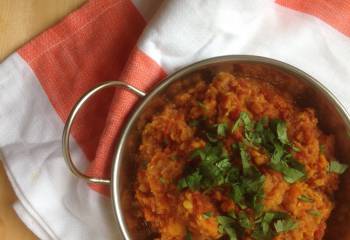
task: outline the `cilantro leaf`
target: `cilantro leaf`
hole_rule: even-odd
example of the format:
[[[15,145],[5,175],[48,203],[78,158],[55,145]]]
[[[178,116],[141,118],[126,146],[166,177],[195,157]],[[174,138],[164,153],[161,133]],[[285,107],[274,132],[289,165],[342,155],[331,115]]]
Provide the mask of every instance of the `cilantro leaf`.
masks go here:
[[[195,119],[195,120],[188,121],[190,122],[188,124],[190,125],[188,126],[195,127],[199,125],[199,121]]]
[[[342,174],[347,170],[348,166],[347,164],[343,164],[335,160],[334,160],[330,162],[329,168],[329,172],[332,172],[338,174]]]
[[[301,179],[305,176],[305,173],[301,171],[294,168],[287,167],[289,168],[285,168],[282,170],[283,176],[285,181],[291,184],[296,182]]]
[[[197,169],[196,171],[189,175],[184,178],[180,179],[178,182],[178,188],[181,190],[187,187],[188,187],[192,190],[200,189],[199,188],[201,183],[202,177],[202,176]]]
[[[236,221],[232,218],[227,216],[219,216],[218,215],[217,220],[219,224],[219,230],[220,232],[228,235],[230,240],[237,240],[237,236],[236,231],[233,227],[232,224],[236,223],[234,222]]]
[[[219,224],[225,226],[227,226],[235,222],[235,220],[230,217],[224,216],[218,216],[217,219]]]
[[[183,178],[179,180],[177,184],[177,186],[180,190],[184,189],[188,187],[187,183],[186,178]]]
[[[187,229],[185,237],[185,240],[192,240],[192,236],[191,232]]]
[[[286,232],[294,229],[299,225],[293,219],[289,218],[287,219],[285,219],[277,220],[274,224],[275,229],[277,233]]]
[[[286,123],[284,121],[278,120],[277,119],[276,128],[277,136],[280,142],[287,145],[288,143],[289,145],[289,141],[288,139]]]
[[[249,174],[250,171],[249,171],[251,167],[250,159],[250,155],[248,153],[245,149],[244,145],[240,143],[239,144],[240,154],[242,165],[243,170],[243,174],[245,175]]]
[[[262,199],[263,201],[265,194],[264,196],[264,192],[262,188],[261,186],[261,188],[253,197],[253,201],[252,199],[253,203],[252,206],[255,211],[256,215],[260,215],[262,212],[264,208],[264,206],[262,202]]]
[[[203,102],[197,101],[197,105],[203,109],[206,110],[207,108],[205,104]]]
[[[241,112],[240,117],[241,118],[243,123],[245,127],[245,129],[250,130],[252,130],[254,126],[254,125],[250,118],[248,113],[246,112]]]
[[[210,211],[206,212],[205,212],[202,214],[204,219],[208,219],[213,216],[213,213]]]
[[[239,223],[243,228],[247,229],[251,229],[253,228],[253,224],[244,211],[240,211],[238,215],[238,219]]]
[[[244,198],[244,191],[240,185],[241,184],[235,184],[237,185],[233,185],[232,190],[230,196],[232,200],[242,208],[245,208],[245,205],[242,203]]]
[[[271,164],[275,164],[275,165],[279,164],[284,154],[284,150],[282,146],[283,145],[277,144],[275,144],[275,148],[272,156],[271,157]]]
[[[217,135],[223,137],[227,136],[226,135],[227,125],[227,123],[221,123],[217,125]]]
[[[314,202],[314,200],[310,197],[306,195],[303,194],[299,196],[298,199],[299,200],[303,202],[310,203]]]
[[[233,125],[231,131],[231,133],[233,133],[241,126],[242,122],[241,118],[238,118]]]
[[[242,111],[239,116],[235,123],[234,124],[231,130],[232,133],[236,131],[242,124],[244,125],[245,133],[245,135],[249,136],[249,133],[252,132],[253,128],[254,128],[254,124],[251,120],[248,113]]]
[[[320,144],[319,147],[320,154],[324,154],[325,152],[325,145],[324,144]]]
[[[317,210],[309,210],[308,213],[313,216],[317,217],[321,216],[321,212]]]
[[[204,160],[206,155],[204,151],[205,150],[199,149],[195,149],[192,153],[190,157],[192,159],[193,159],[199,156],[201,159],[202,160]]]

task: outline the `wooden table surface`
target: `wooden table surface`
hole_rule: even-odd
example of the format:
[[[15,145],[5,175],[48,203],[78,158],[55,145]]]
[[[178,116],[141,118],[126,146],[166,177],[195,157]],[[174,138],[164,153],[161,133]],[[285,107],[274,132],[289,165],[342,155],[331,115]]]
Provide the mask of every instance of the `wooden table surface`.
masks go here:
[[[86,0],[0,0],[0,63],[10,54],[29,40],[50,26],[51,26],[67,14],[81,5]],[[0,163],[0,240],[28,240],[37,239],[25,226],[19,219],[12,208],[12,204],[16,201],[16,197],[10,185],[3,168],[2,163]]]

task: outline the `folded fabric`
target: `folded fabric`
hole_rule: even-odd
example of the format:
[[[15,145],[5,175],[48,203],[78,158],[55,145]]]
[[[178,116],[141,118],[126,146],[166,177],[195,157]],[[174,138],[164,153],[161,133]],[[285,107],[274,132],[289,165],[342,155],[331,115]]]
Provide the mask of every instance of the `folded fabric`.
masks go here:
[[[6,171],[19,200],[14,206],[19,216],[40,239],[121,239],[109,201],[106,189],[96,186],[89,188],[85,182],[72,176],[65,165],[61,152],[60,142],[64,123],[73,105],[83,93],[100,82],[111,80],[122,80],[146,92],[165,76],[190,63],[210,57],[231,54],[251,54],[274,58],[292,64],[318,79],[338,97],[346,108],[350,110],[349,82],[350,68],[347,61],[350,57],[350,25],[343,19],[350,19],[350,1],[306,1],[296,0],[261,1],[245,0],[194,1],[177,0],[163,1],[96,0],[89,2],[59,23],[30,42],[6,59],[0,66],[0,142]],[[87,174],[98,177],[109,177],[111,158],[118,134],[128,113],[139,99],[126,91],[114,90],[105,92],[93,98],[86,108],[80,113],[73,130],[72,154],[79,169],[87,168]]]

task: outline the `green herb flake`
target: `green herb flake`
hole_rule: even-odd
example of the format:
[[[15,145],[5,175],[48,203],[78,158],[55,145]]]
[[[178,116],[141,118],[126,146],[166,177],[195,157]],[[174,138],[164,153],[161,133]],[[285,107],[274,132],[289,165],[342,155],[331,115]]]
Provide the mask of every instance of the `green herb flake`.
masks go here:
[[[329,168],[329,172],[330,172],[338,174],[342,174],[347,170],[348,166],[349,165],[343,164],[335,160],[334,160],[330,162]]]
[[[294,229],[298,226],[297,222],[290,218],[286,219],[277,220],[274,224],[275,229],[277,233],[280,233],[289,231]]]
[[[324,144],[320,144],[319,147],[320,154],[324,154],[325,152],[325,145]]]
[[[199,121],[197,120],[190,120],[188,124],[189,124],[189,126],[193,127],[197,127],[199,125]]]
[[[184,189],[188,187],[187,182],[185,178],[183,178],[179,180],[177,184],[177,186],[180,190]]]
[[[227,123],[221,123],[217,125],[217,135],[223,137],[227,136],[226,135],[227,125]]]
[[[287,167],[289,168],[284,168],[282,172],[285,181],[291,184],[296,182],[305,177],[305,173],[299,170],[293,168]]]
[[[206,220],[213,216],[213,213],[210,211],[206,212],[205,212],[202,214],[204,219],[206,219]]]
[[[185,237],[185,240],[192,240],[192,236],[191,232],[187,229]]]
[[[320,217],[321,216],[321,212],[317,210],[309,210],[308,213],[313,216],[316,217]]]
[[[207,133],[205,134],[207,138],[210,142],[214,143],[218,142],[218,139],[216,138],[217,136],[213,133],[209,132],[205,132]]]
[[[205,150],[199,149],[195,149],[192,153],[190,157],[192,159],[193,159],[199,156],[201,159],[201,160],[205,160],[204,159],[206,155],[204,151]]]
[[[253,123],[250,118],[248,113],[246,112],[241,112],[240,117],[242,120],[246,129],[251,130],[253,129]]]
[[[246,175],[248,174],[251,167],[250,158],[250,156],[246,150],[243,144],[240,143],[239,145],[241,161],[242,162],[243,174]]]
[[[237,184],[232,187],[231,198],[235,203],[239,204],[241,203],[243,199],[244,193],[241,187],[239,187],[241,186]]]
[[[235,221],[235,220],[229,217],[225,216],[219,216],[218,215],[217,220],[219,224],[219,231],[224,234],[228,235],[229,239],[232,240],[237,240],[237,236],[236,231],[233,227],[232,225]]]
[[[231,133],[233,133],[241,126],[242,122],[243,121],[239,118],[238,118],[233,125],[231,131]]]
[[[225,226],[231,225],[231,224],[235,222],[234,219],[230,218],[232,217],[222,216],[218,216],[217,219],[219,224]]]
[[[272,156],[271,157],[271,164],[277,165],[278,164],[279,164],[284,154],[284,150],[282,146],[283,145],[277,144],[275,144],[275,148]]]
[[[237,217],[234,211],[230,211],[229,213],[228,211],[228,216],[234,219],[237,219]]]
[[[284,121],[278,120],[277,123],[276,127],[277,135],[278,138],[281,143],[285,144],[289,144],[289,140],[288,139],[286,123]]]
[[[188,187],[192,190],[198,190],[201,184],[202,176],[197,169],[196,171],[189,175],[184,178],[183,178],[179,180],[177,185],[180,190],[181,190]]]
[[[204,103],[199,101],[197,101],[197,105],[202,108],[206,110],[206,107]]]
[[[292,148],[293,151],[295,152],[299,152],[302,150],[300,148],[293,145]]]
[[[303,202],[310,203],[314,202],[314,200],[308,196],[303,194],[299,196],[298,199],[299,200]]]
[[[240,211],[238,215],[239,224],[244,228],[247,229],[251,229],[253,228],[253,224],[250,220],[247,215],[244,211]]]

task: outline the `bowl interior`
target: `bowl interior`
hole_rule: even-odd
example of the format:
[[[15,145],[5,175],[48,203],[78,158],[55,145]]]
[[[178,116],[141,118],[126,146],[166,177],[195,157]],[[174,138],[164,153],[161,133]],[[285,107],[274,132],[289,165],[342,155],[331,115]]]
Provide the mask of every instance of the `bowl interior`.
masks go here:
[[[294,98],[297,104],[302,107],[311,107],[315,109],[319,122],[319,126],[324,132],[335,135],[336,145],[336,156],[339,161],[350,164],[350,128],[349,117],[340,104],[329,92],[325,87],[311,77],[299,70],[287,64],[273,60],[254,56],[227,56],[207,60],[197,63],[185,68],[170,76],[146,96],[140,103],[130,117],[121,135],[115,156],[115,164],[113,168],[113,187],[112,192],[115,210],[119,224],[126,239],[153,239],[152,234],[147,224],[138,217],[137,205],[134,196],[134,184],[136,173],[136,166],[135,161],[140,141],[140,135],[145,124],[151,119],[153,115],[161,109],[165,102],[171,101],[172,97],[178,93],[184,91],[196,81],[195,75],[200,74],[205,78],[210,79],[213,74],[220,71],[230,72],[234,74],[252,77],[260,80],[269,82],[281,90],[289,92]],[[337,239],[337,236],[350,236],[350,195],[350,170],[342,176],[339,189],[336,194],[336,206],[328,222],[325,239]]]

